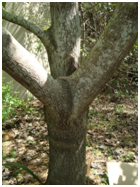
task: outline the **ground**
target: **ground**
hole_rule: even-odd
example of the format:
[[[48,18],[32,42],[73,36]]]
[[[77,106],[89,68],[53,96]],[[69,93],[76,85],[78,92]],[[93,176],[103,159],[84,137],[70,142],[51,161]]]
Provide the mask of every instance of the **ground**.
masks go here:
[[[128,97],[123,95],[117,97],[113,94],[108,95],[99,95],[90,106],[89,111],[89,118],[87,128],[87,134],[86,157],[87,167],[86,180],[87,184],[102,185],[108,184],[107,170],[106,165],[107,161],[126,162],[138,162],[138,117],[137,100],[134,94]],[[23,108],[16,107],[17,112],[15,117],[5,121],[2,125],[2,129],[3,163],[10,162],[16,162],[24,165],[36,174],[43,183],[47,178],[49,155],[49,149],[48,138],[47,125],[44,121],[43,110],[43,105],[37,100],[33,100],[29,102],[25,102]],[[25,185],[37,185],[40,183],[23,169],[12,166],[7,167],[3,166],[2,170],[3,176],[3,185],[9,184],[10,185],[18,184]]]

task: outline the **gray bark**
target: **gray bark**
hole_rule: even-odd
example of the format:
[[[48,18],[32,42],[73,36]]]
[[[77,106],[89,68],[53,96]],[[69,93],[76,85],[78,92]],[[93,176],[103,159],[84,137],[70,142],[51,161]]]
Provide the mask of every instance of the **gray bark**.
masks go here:
[[[12,36],[7,30],[3,29],[2,32],[2,69],[12,76],[15,80],[22,84],[25,87],[32,93],[42,102],[47,105],[53,105],[54,99],[52,99],[52,92],[55,94],[59,88],[58,89],[59,85],[56,80],[55,82],[53,79],[51,75],[47,74],[46,70],[42,67],[40,63],[35,59],[33,55],[32,55],[15,40]]]
[[[113,16],[105,30],[87,57],[75,73],[71,76],[67,78],[73,94],[73,98],[75,105],[73,112],[74,114],[81,111],[88,105],[92,102],[92,101],[98,94],[119,66],[122,61],[129,51],[130,51],[136,40],[138,35],[138,10],[137,3],[119,3]]]
[[[46,48],[48,52],[49,62],[52,76],[56,79],[56,78],[64,76],[68,76],[72,74],[76,69],[78,66],[80,54],[80,26],[78,10],[78,5],[79,4],[71,2],[73,3],[51,3],[50,5],[51,15],[52,25],[50,29],[48,30],[51,40],[51,47],[52,45],[51,49],[49,43],[49,47]],[[57,58],[57,63],[56,61]]]
[[[48,179],[46,184],[85,184],[85,159],[86,131],[88,106],[97,95],[112,75],[128,52],[129,52],[137,38],[138,30],[138,3],[120,3],[119,2],[113,17],[102,35],[85,60],[84,60],[78,68],[80,53],[80,29],[77,3],[51,3],[51,8],[52,24],[51,28],[46,31],[42,31],[41,39],[48,52],[51,71],[51,75],[47,75],[46,71],[41,67],[38,63],[23,47],[19,45],[7,31],[3,31],[3,48],[2,55],[3,69],[7,72],[28,89],[45,105],[45,113],[48,127],[50,148],[50,158]]]
[[[71,117],[70,116],[70,112],[68,116],[64,113],[59,114],[57,112],[52,115],[47,109],[46,113],[49,135],[49,147],[50,145],[49,154],[49,171],[47,180],[46,184],[50,185],[52,184],[57,185],[61,185],[65,184],[68,185],[85,184],[85,176],[86,170],[85,159],[86,137],[87,114],[87,110],[82,112],[80,115],[75,118]]]
[[[23,18],[12,14],[8,12],[3,9],[2,12],[2,19],[4,19],[13,23],[15,23],[23,27],[36,35],[40,38],[42,38],[44,33],[40,28],[33,24]]]

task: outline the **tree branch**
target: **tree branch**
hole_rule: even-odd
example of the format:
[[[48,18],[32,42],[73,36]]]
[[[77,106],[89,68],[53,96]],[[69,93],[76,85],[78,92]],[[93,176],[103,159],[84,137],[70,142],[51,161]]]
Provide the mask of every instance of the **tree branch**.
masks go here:
[[[52,44],[51,38],[50,38],[51,33],[50,29],[46,30],[43,30],[38,27],[30,22],[23,18],[12,14],[8,12],[3,9],[2,10],[2,19],[4,19],[8,21],[16,24],[23,27],[24,28],[29,31],[33,33],[41,40],[45,47],[47,51],[51,48],[54,48]]]
[[[23,18],[12,14],[8,12],[3,9],[2,10],[2,19],[4,19],[11,22],[21,26],[27,30],[33,33],[39,38],[41,39],[43,37],[44,33],[44,31],[40,29],[40,28],[33,24]]]
[[[112,18],[104,32],[100,38],[87,57],[78,69],[69,77],[67,79],[72,90],[72,94],[75,96],[73,101],[74,105],[73,113],[74,115],[78,113],[88,106],[93,100],[109,80],[124,58],[133,46],[137,38],[138,34],[138,3],[119,3]]]
[[[44,104],[53,106],[55,101],[54,102],[54,98],[51,97],[52,93],[56,94],[57,90],[61,90],[58,83],[53,79],[51,75],[48,75],[46,71],[36,59],[24,48],[18,43],[6,29],[3,29],[2,36],[2,67],[4,71],[11,75],[14,79],[20,83],[25,87]]]

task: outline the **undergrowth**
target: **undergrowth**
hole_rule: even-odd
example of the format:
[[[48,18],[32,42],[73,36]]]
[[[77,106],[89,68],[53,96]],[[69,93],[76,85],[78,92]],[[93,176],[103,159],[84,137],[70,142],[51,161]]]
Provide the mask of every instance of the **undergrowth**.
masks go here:
[[[16,107],[18,107],[22,106],[23,100],[18,99],[18,95],[17,97],[18,92],[15,92],[13,89],[13,85],[11,81],[9,82],[4,83],[4,79],[6,78],[2,77],[2,122],[4,122],[4,121],[9,119],[15,115],[17,110]]]

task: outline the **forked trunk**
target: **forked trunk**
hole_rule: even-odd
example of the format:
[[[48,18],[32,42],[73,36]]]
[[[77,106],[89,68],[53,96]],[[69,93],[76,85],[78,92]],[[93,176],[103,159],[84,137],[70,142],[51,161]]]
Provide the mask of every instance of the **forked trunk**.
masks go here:
[[[62,87],[63,91],[56,105],[55,110],[50,106],[46,106],[45,114],[48,127],[50,152],[49,159],[49,171],[47,180],[46,184],[63,185],[85,184],[85,175],[86,171],[85,164],[85,157],[86,135],[87,115],[87,111],[77,116],[72,114],[73,104],[73,99],[72,92],[67,81],[64,77],[71,75],[75,71],[78,66],[80,54],[80,26],[78,10],[78,4],[73,2],[69,3],[51,3],[51,15],[52,23],[51,27],[48,31],[51,38],[51,43],[47,48],[51,74],[55,80],[56,78],[58,82]]]
[[[60,113],[60,117],[52,114],[50,116],[48,110],[46,113],[48,127],[49,137],[49,159],[50,157],[49,164],[49,171],[47,180],[46,184],[51,185],[84,185],[85,183],[85,176],[86,172],[85,157],[86,137],[87,115],[88,111],[86,111],[80,115],[76,117],[70,117],[68,120],[67,117]]]
[[[86,131],[88,108],[89,105],[101,90],[112,75],[128,52],[129,52],[137,38],[137,24],[138,3],[119,3],[112,18],[106,28],[102,35],[89,54],[79,66],[80,50],[80,28],[78,8],[78,3],[71,2],[63,3],[52,2],[50,7],[51,13],[51,19],[52,25],[47,31],[43,31],[31,24],[27,21],[12,15],[3,10],[3,18],[20,25],[26,28],[27,30],[32,31],[40,38],[47,50],[51,73],[50,76],[45,70],[10,34],[4,28],[2,36],[2,41],[3,45],[2,50],[2,57],[3,69],[30,91],[45,105],[45,111],[46,121],[48,126],[50,150],[49,172],[46,184],[69,185],[81,185],[85,184],[85,176],[86,172],[85,159],[86,135]]]

